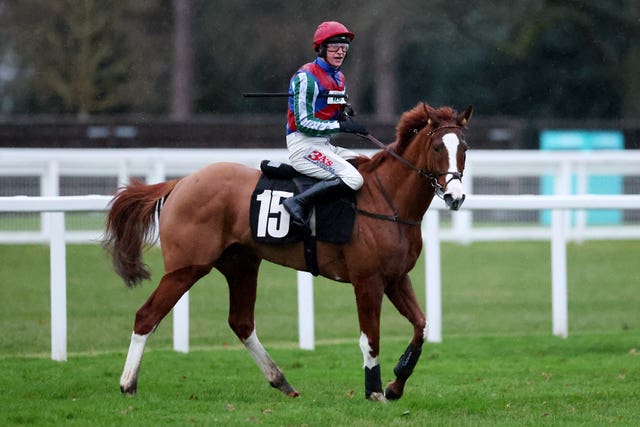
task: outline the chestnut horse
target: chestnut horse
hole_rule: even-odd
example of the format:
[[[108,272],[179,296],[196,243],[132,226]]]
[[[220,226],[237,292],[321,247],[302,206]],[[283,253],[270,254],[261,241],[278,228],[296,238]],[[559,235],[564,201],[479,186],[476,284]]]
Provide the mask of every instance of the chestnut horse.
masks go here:
[[[462,132],[472,113],[471,107],[461,114],[448,107],[437,109],[421,103],[402,115],[396,129],[397,139],[370,158],[363,157],[356,160],[365,183],[356,196],[356,217],[350,242],[340,245],[317,242],[317,257],[320,274],[332,280],[351,283],[355,293],[360,331],[359,344],[364,358],[365,396],[372,400],[398,399],[419,358],[427,330],[426,318],[418,302],[408,275],[419,257],[423,243],[420,223],[435,194],[443,198],[451,209],[457,209],[464,199],[461,181],[465,163],[466,143]],[[184,293],[215,266],[228,281],[230,303],[228,323],[249,352],[271,385],[289,396],[298,396],[298,392],[289,384],[256,335],[254,317],[258,271],[262,259],[298,270],[307,270],[302,243],[272,245],[256,243],[252,237],[249,220],[250,199],[261,172],[236,163],[214,163],[183,178],[152,185],[134,182],[115,195],[108,216],[103,244],[112,256],[115,269],[129,287],[151,277],[142,259],[143,248],[154,240],[155,214],[159,212],[158,226],[165,272],[158,286],[138,311],[120,384],[122,393],[134,394],[143,352],[148,338]],[[387,296],[398,311],[410,321],[414,330],[411,341],[394,370],[395,378],[383,392],[379,362],[380,315],[383,295]]]

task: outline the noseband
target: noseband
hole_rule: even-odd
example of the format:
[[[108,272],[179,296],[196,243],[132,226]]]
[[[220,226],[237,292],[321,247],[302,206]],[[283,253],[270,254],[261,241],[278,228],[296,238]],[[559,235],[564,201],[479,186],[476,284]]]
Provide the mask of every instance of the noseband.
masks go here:
[[[391,155],[403,164],[418,173],[419,176],[426,180],[428,180],[434,189],[437,196],[442,199],[444,196],[444,191],[450,182],[455,179],[462,181],[463,174],[459,172],[444,172],[437,174],[431,172],[417,167],[408,161],[400,155],[376,138],[369,134],[365,135],[359,134],[357,135],[370,141]],[[426,135],[429,137],[433,136],[438,131],[446,129],[461,129],[460,126],[452,125],[435,127]],[[446,182],[444,187],[438,183],[438,178],[441,176],[446,176],[451,174],[451,177]]]

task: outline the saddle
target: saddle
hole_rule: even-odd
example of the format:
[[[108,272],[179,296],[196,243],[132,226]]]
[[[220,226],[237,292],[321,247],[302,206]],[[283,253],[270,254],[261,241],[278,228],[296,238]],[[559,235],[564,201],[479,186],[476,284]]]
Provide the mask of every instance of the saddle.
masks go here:
[[[355,215],[355,192],[337,199],[318,203],[313,209],[309,227],[303,227],[293,222],[282,204],[283,200],[305,190],[319,180],[300,174],[290,165],[276,161],[262,160],[260,167],[262,174],[252,194],[250,206],[250,222],[253,237],[256,242],[270,244],[288,244],[302,241],[304,245],[307,268],[312,274],[317,275],[318,271],[316,251],[316,242],[320,241],[338,244],[347,243],[351,238]]]

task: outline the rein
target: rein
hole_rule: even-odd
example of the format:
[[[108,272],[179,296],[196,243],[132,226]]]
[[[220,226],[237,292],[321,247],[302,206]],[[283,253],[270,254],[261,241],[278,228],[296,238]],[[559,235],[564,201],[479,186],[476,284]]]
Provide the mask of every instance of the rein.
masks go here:
[[[428,180],[434,189],[436,194],[439,198],[443,198],[444,191],[446,187],[441,186],[436,180],[441,176],[452,175],[452,177],[447,181],[446,186],[451,180],[456,179],[461,180],[463,175],[458,172],[445,172],[437,174],[433,174],[433,173],[417,167],[398,154],[376,138],[369,134],[356,134],[359,136],[373,143],[383,150],[391,155],[403,164],[416,172],[421,177]],[[443,129],[460,129],[459,126],[450,125],[448,126],[436,127],[429,132],[428,135],[430,137],[436,132]]]
[[[438,177],[445,175],[452,175],[445,185],[455,179],[463,180],[461,172],[445,172],[438,174],[433,173],[417,167],[399,154],[394,151],[371,134],[362,134],[358,133],[357,135],[373,143],[389,154],[401,163],[416,172],[422,178],[429,180],[437,196],[442,199],[444,196],[444,191],[446,187],[442,187],[438,181]],[[375,174],[376,180],[385,200],[393,212],[393,215],[387,215],[366,211],[359,208],[355,207],[356,212],[362,215],[381,220],[394,222],[400,224],[416,226],[421,224],[423,220],[415,221],[401,218],[390,197],[385,190],[377,174]],[[427,136],[431,136],[437,131],[443,129],[460,129],[460,126],[442,126],[430,130]],[[400,230],[401,235],[403,230]]]
[[[417,167],[376,138],[369,134],[356,134],[361,138],[366,139],[376,145],[406,166],[416,172],[422,178],[429,180],[437,196],[442,199],[444,195],[445,188],[438,183],[437,179],[441,176],[452,175],[452,177],[447,181],[446,186],[453,179],[462,180],[462,174],[458,172],[445,172],[438,174],[433,173]],[[412,226],[420,225],[422,221],[409,220],[400,218],[398,213],[389,196],[380,182],[379,178],[376,174],[376,178],[385,200],[393,212],[393,215],[387,215],[368,212],[356,207],[358,213],[372,218],[389,221]],[[439,130],[452,128],[453,129],[460,129],[460,126],[449,126],[437,127],[431,130],[428,134],[429,137]]]

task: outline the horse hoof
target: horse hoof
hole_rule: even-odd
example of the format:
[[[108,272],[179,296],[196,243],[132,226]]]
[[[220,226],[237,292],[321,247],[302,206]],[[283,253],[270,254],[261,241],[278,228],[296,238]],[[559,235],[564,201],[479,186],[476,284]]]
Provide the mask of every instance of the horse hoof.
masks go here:
[[[282,393],[291,397],[297,397],[300,395],[299,394],[283,377],[282,380],[279,384],[274,383],[276,382],[271,382],[270,385],[275,388],[279,389]]]
[[[400,399],[402,396],[402,394],[398,394],[388,387],[387,387],[384,392],[384,396],[389,400],[393,400],[392,401]]]
[[[134,384],[126,386],[124,385],[120,385],[120,390],[122,394],[127,394],[125,395],[133,396],[136,394],[137,390],[137,384]]]
[[[395,384],[392,382],[390,383],[389,383],[384,392],[385,397],[389,400],[397,400],[401,398],[403,393],[403,389],[397,390],[395,390],[394,387]]]
[[[385,396],[382,392],[372,392],[367,398],[368,400],[378,402],[385,403],[389,402]]]
[[[293,398],[295,398],[299,396],[299,394],[289,383],[285,384],[280,387],[279,388],[282,393]]]

